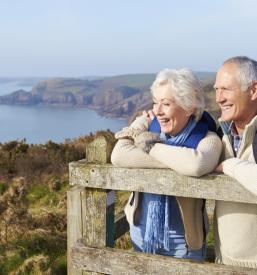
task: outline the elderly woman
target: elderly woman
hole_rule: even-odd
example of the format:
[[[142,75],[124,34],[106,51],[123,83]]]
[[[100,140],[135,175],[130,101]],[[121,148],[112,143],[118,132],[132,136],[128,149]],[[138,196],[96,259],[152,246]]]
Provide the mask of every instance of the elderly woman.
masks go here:
[[[165,69],[158,74],[151,88],[153,99],[153,110],[144,112],[142,116],[137,118],[132,124],[116,134],[118,141],[112,153],[112,164],[122,167],[153,168],[170,168],[183,175],[199,177],[214,170],[218,163],[222,145],[220,140],[215,132],[216,124],[208,113],[204,112],[204,97],[202,88],[198,80],[191,71],[187,69],[175,70]],[[130,225],[130,234],[134,250],[171,256],[201,260],[205,258],[205,240],[207,229],[207,217],[205,209],[205,201],[201,199],[170,196],[154,194],[133,192],[125,208],[126,217]]]

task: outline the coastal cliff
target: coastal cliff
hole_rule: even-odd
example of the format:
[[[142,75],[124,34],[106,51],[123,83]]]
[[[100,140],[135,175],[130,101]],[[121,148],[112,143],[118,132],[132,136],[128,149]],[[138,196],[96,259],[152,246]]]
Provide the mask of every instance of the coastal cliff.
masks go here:
[[[74,78],[52,78],[38,82],[30,91],[20,90],[15,91],[10,94],[4,96],[0,96],[0,104],[16,105],[49,106],[63,106],[84,107],[96,110],[98,114],[108,117],[128,118],[137,111],[151,108],[151,95],[149,91],[151,85],[155,77],[155,74],[138,74],[134,75],[124,75],[91,80]],[[197,73],[205,88],[206,92],[212,89],[214,74],[210,73]]]

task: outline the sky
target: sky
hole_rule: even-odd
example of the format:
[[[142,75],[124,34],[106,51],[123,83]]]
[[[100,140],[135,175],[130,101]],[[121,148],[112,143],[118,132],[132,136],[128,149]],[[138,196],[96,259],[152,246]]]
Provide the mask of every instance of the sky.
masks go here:
[[[216,71],[224,60],[230,57],[238,55],[246,55],[257,60],[257,0],[216,0],[212,1],[200,0],[107,0],[0,0],[0,76],[23,77],[35,76],[40,77],[51,77],[101,76],[140,73],[155,73],[165,68],[179,68],[186,67],[196,71]]]

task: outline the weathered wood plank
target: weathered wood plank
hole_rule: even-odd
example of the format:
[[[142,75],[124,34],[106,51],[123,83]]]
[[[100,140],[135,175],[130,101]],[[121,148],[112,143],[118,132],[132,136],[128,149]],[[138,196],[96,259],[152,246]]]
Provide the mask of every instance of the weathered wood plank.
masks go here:
[[[83,188],[83,191],[79,189],[75,191],[68,192],[69,199],[68,208],[68,216],[70,216],[68,223],[69,228],[68,235],[69,242],[68,243],[68,258],[70,274],[89,274],[73,269],[72,262],[70,259],[70,248],[73,243],[77,241],[78,238],[82,238],[87,245],[94,247],[103,247],[107,245],[114,246],[114,191],[109,192],[107,190],[87,188]],[[110,136],[99,136],[87,145],[86,152],[87,150],[87,162],[106,163],[110,161],[111,152],[115,142],[112,134],[110,132]]]
[[[257,203],[257,196],[252,194],[244,188],[235,180],[225,175],[214,173],[198,178],[183,176],[169,169],[141,169],[121,168],[115,167],[110,164],[100,165],[89,164],[81,162],[70,163],[70,185],[78,184],[84,186],[97,188],[118,190],[146,192],[152,193],[190,197],[202,198],[218,200],[230,201],[250,203]]]
[[[108,274],[126,274],[130,275],[141,274],[163,274],[167,275],[172,274],[231,274],[257,274],[257,269],[245,268],[208,263],[199,263],[187,260],[178,259],[158,255],[154,255],[122,250],[105,248],[101,249],[92,248],[84,246],[82,243],[77,243],[73,248],[71,254],[72,260],[75,267],[85,270],[91,270]]]
[[[110,163],[111,153],[115,144],[116,141],[113,135],[110,133],[108,137],[108,138],[104,136],[100,136],[95,139],[90,143],[87,145],[86,152],[86,158],[88,162],[97,163]]]
[[[99,189],[86,188],[86,195],[84,201],[87,214],[85,217],[85,224],[83,240],[86,245],[94,247],[98,247],[113,246],[114,242],[114,230],[110,227],[114,227],[114,209],[112,203],[107,209],[107,191]],[[109,220],[107,224],[108,218]]]
[[[67,253],[68,257],[67,259],[68,271],[68,275],[82,275],[84,271],[74,268],[72,265],[70,256],[71,248],[77,241],[77,240],[82,238],[83,234],[83,215],[87,214],[85,213],[82,214],[83,205],[82,207],[82,195],[84,191],[85,193],[85,188],[79,186],[75,186],[67,192]]]
[[[107,246],[114,247],[114,198],[115,194],[114,191],[109,190],[86,188],[86,195],[84,201],[87,214],[85,218],[85,225],[83,239],[84,243],[89,246],[101,248]],[[87,162],[99,163],[103,164],[109,162],[114,143],[110,142],[113,140],[113,136],[111,137],[99,136],[89,144],[88,144],[86,153],[87,157]]]
[[[86,212],[85,221],[85,225],[83,237],[83,242],[87,245],[93,247],[106,247],[106,238],[107,234],[106,225],[106,213],[107,205],[106,207],[107,197],[106,190],[98,189],[86,188],[86,195],[84,198],[83,202],[85,206]],[[85,271],[87,275],[100,274],[100,272],[94,273],[90,271]],[[74,267],[74,263],[72,259],[72,264]]]

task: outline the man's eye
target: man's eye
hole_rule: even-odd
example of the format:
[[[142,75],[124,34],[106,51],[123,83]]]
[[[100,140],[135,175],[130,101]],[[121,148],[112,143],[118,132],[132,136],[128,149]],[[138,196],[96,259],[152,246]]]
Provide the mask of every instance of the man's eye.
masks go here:
[[[164,106],[170,106],[170,104],[168,103],[163,103]]]

